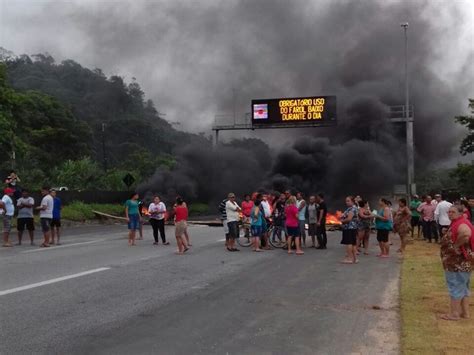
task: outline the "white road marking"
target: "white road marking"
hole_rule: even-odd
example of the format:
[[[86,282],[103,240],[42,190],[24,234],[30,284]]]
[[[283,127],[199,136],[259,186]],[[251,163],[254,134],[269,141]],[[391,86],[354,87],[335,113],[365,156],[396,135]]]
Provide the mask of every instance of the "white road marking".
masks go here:
[[[223,242],[227,240],[224,238],[222,239],[220,239],[215,242]]]
[[[40,282],[19,287],[2,291],[0,291],[0,296],[2,296],[22,291],[34,288],[67,280],[87,275],[103,271],[109,270],[111,267],[102,267],[99,268],[83,272],[66,276],[61,277]]]
[[[60,249],[73,246],[91,244],[95,243],[105,240],[103,239],[100,239],[96,240],[84,242],[76,243],[62,245],[56,246],[52,246],[48,248],[42,248],[24,251],[21,253],[25,253],[40,252],[50,250]]]

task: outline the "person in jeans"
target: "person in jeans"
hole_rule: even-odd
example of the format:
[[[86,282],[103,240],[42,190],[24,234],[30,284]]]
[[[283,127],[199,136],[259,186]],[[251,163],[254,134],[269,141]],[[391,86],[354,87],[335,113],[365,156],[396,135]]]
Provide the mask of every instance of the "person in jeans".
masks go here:
[[[281,237],[282,231],[285,231],[285,208],[286,198],[285,194],[281,194],[276,199],[273,206],[272,218],[274,227],[273,231],[273,235],[271,237],[274,243],[276,241],[275,237],[277,237],[281,243],[283,238]]]
[[[11,247],[12,245],[10,242],[9,238],[11,230],[11,225],[15,210],[12,198],[15,191],[11,188],[8,187],[4,189],[4,195],[0,202],[0,207],[3,211],[3,247]]]
[[[53,216],[54,201],[52,196],[50,194],[50,188],[46,186],[41,188],[41,193],[43,197],[40,206],[35,208],[40,211],[40,221],[44,239],[40,247],[50,247],[49,240],[50,242],[50,236],[51,224]]]
[[[251,233],[253,240],[253,251],[258,252],[264,251],[260,247],[261,239],[264,232],[263,229],[264,219],[264,215],[263,208],[261,204],[262,201],[260,199],[256,199],[256,200],[250,214]]]
[[[305,226],[306,222],[306,216],[307,206],[306,202],[303,198],[302,192],[298,192],[296,195],[296,207],[298,208],[298,212],[299,230],[302,241],[302,246],[305,247],[306,245],[306,230]]]
[[[448,212],[449,218],[451,222],[450,227],[447,232],[441,237],[440,255],[445,273],[445,277],[450,297],[450,312],[440,317],[441,319],[453,321],[470,317],[469,310],[470,283],[472,268],[472,262],[474,255],[470,239],[474,237],[474,228],[471,223],[462,216],[463,210],[462,205],[451,206]]]
[[[218,207],[218,208],[220,215],[220,219],[222,223],[225,237],[225,247],[228,248],[229,240],[229,231],[227,223],[226,204],[228,200],[228,198],[224,198],[220,203]]]
[[[318,217],[316,234],[317,234],[318,245],[317,249],[327,249],[327,241],[326,226],[327,206],[322,193],[318,193],[316,196],[316,201],[318,205]]]
[[[61,201],[59,197],[57,197],[57,193],[55,190],[51,190],[51,195],[53,198],[54,203],[53,208],[53,216],[51,224],[51,244],[55,245],[55,237],[57,237],[56,240],[56,244],[60,246],[60,240],[61,218]]]
[[[309,227],[308,230],[308,234],[311,238],[312,242],[312,248],[316,248],[316,235],[318,218],[317,214],[318,208],[317,210],[316,197],[314,196],[310,196],[309,201],[309,203],[307,207],[308,219],[308,223]]]
[[[437,243],[438,239],[438,235],[434,213],[436,209],[437,204],[433,202],[431,196],[427,195],[424,202],[416,209],[421,215],[422,225],[424,238],[431,244],[433,237]]]
[[[166,241],[165,228],[165,220],[166,208],[165,204],[161,201],[159,196],[155,196],[152,203],[149,206],[148,210],[150,214],[150,219],[149,221],[153,229],[154,245],[159,245],[158,234],[159,233],[161,238],[164,245],[169,245],[169,242]]]
[[[240,215],[241,209],[235,200],[235,193],[228,193],[228,200],[226,203],[226,208],[227,224],[229,232],[229,239],[227,245],[227,250],[231,252],[240,251],[235,246],[235,241],[239,236],[239,228],[238,224],[240,219]]]
[[[22,189],[22,196],[17,202],[18,213],[17,220],[18,241],[18,245],[22,245],[22,238],[24,230],[27,229],[29,234],[30,240],[30,244],[34,246],[34,217],[33,212],[34,204],[34,200],[30,195],[29,197],[29,193],[26,189]]]
[[[136,231],[140,229],[140,223],[139,204],[138,202],[139,196],[137,193],[133,193],[130,198],[130,199],[126,201],[125,206],[125,214],[127,219],[129,232],[129,237],[128,242],[129,246],[135,246]]]

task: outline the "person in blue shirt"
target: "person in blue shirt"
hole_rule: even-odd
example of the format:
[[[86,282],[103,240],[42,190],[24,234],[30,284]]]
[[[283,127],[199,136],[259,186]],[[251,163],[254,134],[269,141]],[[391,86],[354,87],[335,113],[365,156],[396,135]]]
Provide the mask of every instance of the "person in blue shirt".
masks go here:
[[[255,252],[259,252],[264,251],[260,247],[261,238],[263,234],[264,218],[264,214],[260,199],[256,199],[250,215],[251,227],[251,232],[253,239],[254,246],[253,249]]]
[[[61,225],[61,207],[62,209],[61,201],[59,197],[57,197],[57,193],[55,190],[51,190],[50,194],[53,198],[54,203],[53,206],[53,217],[51,223],[51,236],[52,240],[51,244],[61,245],[60,244],[60,237],[61,231],[60,233]],[[55,243],[55,239],[56,237],[56,241]]]

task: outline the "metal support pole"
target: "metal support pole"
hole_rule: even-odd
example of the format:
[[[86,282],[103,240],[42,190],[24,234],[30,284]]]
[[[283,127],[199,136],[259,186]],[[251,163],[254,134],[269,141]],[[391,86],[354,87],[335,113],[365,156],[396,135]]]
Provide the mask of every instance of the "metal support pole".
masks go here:
[[[409,97],[409,82],[408,59],[408,36],[407,32],[408,28],[408,23],[404,23],[400,25],[404,29],[405,45],[405,109],[406,131],[407,157],[407,185],[408,199],[410,200],[412,194],[416,193],[413,188],[414,186],[414,149],[413,126],[413,118],[414,112],[410,116]]]
[[[214,146],[217,147],[219,140],[219,130],[216,129],[215,131],[215,135]]]
[[[103,167],[105,172],[107,172],[107,159],[106,152],[105,135],[105,123],[102,123],[102,141],[103,159]]]

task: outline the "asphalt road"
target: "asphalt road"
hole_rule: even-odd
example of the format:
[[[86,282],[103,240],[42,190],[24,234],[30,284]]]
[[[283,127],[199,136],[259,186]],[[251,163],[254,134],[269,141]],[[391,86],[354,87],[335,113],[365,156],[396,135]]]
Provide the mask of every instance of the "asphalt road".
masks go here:
[[[189,228],[193,244],[189,254],[182,256],[175,255],[175,242],[170,238],[172,246],[153,246],[150,227],[145,225],[145,239],[135,247],[127,247],[125,226],[72,227],[64,232],[63,246],[47,249],[27,246],[0,249],[0,354],[31,353],[62,354],[315,354],[398,353],[398,290],[399,260],[396,256],[381,260],[375,257],[375,246],[370,256],[361,256],[358,265],[344,265],[339,263],[343,253],[338,232],[329,233],[329,250],[306,249],[305,256],[290,256],[280,250],[252,253],[249,248],[237,253],[226,252],[223,247],[221,228],[197,226]],[[172,237],[174,231],[169,227],[167,236]]]

